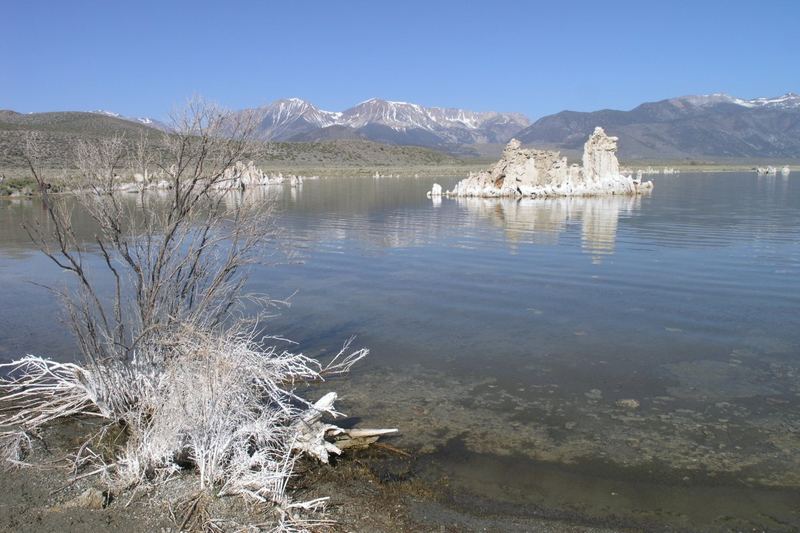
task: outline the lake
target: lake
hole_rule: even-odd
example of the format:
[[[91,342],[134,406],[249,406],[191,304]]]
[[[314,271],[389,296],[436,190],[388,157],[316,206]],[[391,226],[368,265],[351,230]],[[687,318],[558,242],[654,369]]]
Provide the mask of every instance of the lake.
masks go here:
[[[580,523],[658,529],[791,531],[800,527],[800,178],[736,173],[657,176],[654,191],[648,196],[538,200],[426,199],[432,180],[402,178],[309,180],[300,188],[270,187],[249,200],[274,203],[283,239],[293,246],[293,258],[255,271],[250,287],[276,298],[291,297],[291,305],[267,324],[269,333],[296,340],[304,353],[324,357],[352,336],[372,353],[348,378],[325,384],[340,393],[339,408],[367,427],[399,427],[402,434],[389,442],[417,454],[413,476],[448,493],[452,506],[483,513],[550,516]],[[69,360],[76,350],[59,320],[58,303],[36,283],[51,283],[64,276],[29,243],[19,221],[43,219],[37,200],[0,200],[0,361],[31,353]],[[448,189],[455,179],[437,180]],[[77,212],[75,224],[89,226]]]

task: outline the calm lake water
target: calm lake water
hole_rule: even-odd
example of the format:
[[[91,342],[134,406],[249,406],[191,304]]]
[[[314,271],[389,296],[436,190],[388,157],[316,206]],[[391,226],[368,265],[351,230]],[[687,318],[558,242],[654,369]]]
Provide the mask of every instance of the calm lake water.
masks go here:
[[[545,515],[580,522],[659,529],[792,531],[800,528],[800,177],[759,177],[749,174],[684,174],[658,177],[651,196],[541,200],[426,199],[432,180],[398,179],[336,179],[305,182],[302,188],[269,187],[251,201],[275,202],[284,237],[295,245],[294,261],[256,270],[251,287],[279,299],[293,294],[291,307],[268,323],[269,333],[297,340],[305,354],[325,356],[354,334],[356,345],[369,347],[372,355],[348,378],[328,385],[341,393],[340,407],[364,426],[399,427],[403,433],[391,443],[418,452],[411,476],[441,488],[454,506],[486,514]],[[57,302],[34,283],[51,282],[63,276],[30,245],[18,222],[43,216],[37,200],[0,200],[0,360],[31,353],[69,359],[75,351],[60,322]],[[454,179],[437,180],[448,189]]]

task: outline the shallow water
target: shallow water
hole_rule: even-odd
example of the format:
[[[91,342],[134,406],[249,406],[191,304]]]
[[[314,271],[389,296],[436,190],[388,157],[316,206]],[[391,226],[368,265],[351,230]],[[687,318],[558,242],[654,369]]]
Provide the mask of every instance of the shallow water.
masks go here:
[[[736,174],[686,174],[658,177],[652,194],[644,197],[535,200],[426,199],[429,179],[339,179],[306,182],[300,190],[275,186],[248,200],[278,204],[278,221],[297,253],[295,262],[257,270],[251,286],[280,299],[294,293],[291,308],[270,322],[269,332],[301,341],[303,351],[316,355],[331,351],[353,334],[372,354],[350,379],[329,385],[342,393],[341,409],[359,416],[363,425],[398,426],[403,433],[394,443],[423,453],[418,475],[422,478],[446,477],[451,491],[483,501],[483,512],[542,512],[581,520],[657,528],[793,530],[800,521],[800,179]],[[69,359],[74,349],[58,320],[57,305],[44,290],[27,282],[55,281],[61,274],[31,247],[18,222],[42,218],[37,201],[0,200],[0,360],[31,352]]]

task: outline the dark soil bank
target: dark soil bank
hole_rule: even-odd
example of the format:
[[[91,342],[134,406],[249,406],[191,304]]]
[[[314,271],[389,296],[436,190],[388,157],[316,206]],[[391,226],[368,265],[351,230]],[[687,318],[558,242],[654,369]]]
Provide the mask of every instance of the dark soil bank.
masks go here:
[[[549,518],[546,511],[500,506],[451,489],[445,476],[438,477],[429,463],[435,460],[435,454],[418,457],[407,456],[386,446],[341,457],[335,465],[300,464],[292,491],[298,501],[330,495],[327,517],[335,522],[319,530],[372,532],[421,531],[519,531],[585,532],[618,531],[583,523],[580,516]],[[96,475],[75,480],[67,455],[85,428],[77,424],[68,424],[51,430],[35,443],[33,452],[25,459],[34,466],[13,469],[0,476],[0,530],[20,532],[62,531],[67,532],[129,532],[178,531],[184,523],[187,506],[198,492],[194,474],[188,472],[158,487],[141,487],[113,495]],[[233,524],[268,524],[275,518],[269,511],[234,497],[217,498],[207,497],[197,506],[209,515],[221,519],[220,525],[234,529]],[[186,530],[195,523],[190,520],[183,525]]]

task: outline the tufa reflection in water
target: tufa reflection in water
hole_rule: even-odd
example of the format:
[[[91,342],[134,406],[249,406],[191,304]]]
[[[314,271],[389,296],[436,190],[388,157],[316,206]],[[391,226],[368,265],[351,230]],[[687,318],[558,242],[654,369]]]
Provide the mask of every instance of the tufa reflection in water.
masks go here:
[[[507,241],[513,245],[520,243],[539,244],[557,244],[560,234],[567,230],[570,225],[580,223],[582,250],[591,255],[594,263],[602,262],[603,256],[613,254],[620,215],[629,215],[640,208],[641,196],[607,196],[605,197],[581,197],[538,199],[455,198],[460,207],[481,219],[487,219],[497,226],[503,228]]]

